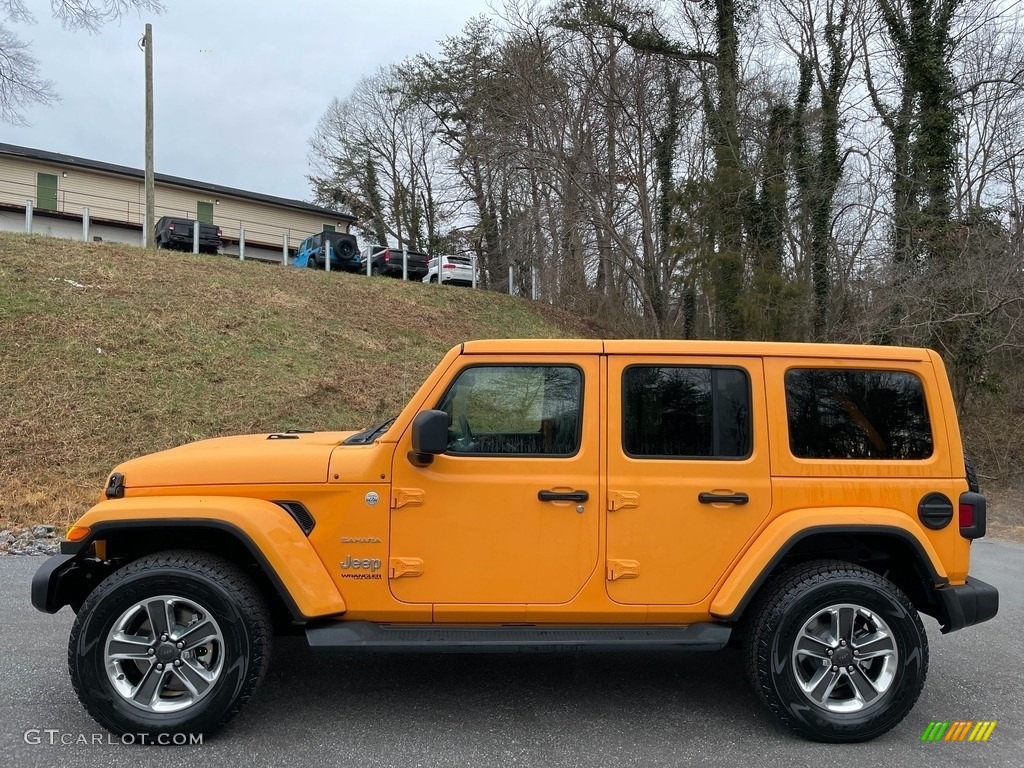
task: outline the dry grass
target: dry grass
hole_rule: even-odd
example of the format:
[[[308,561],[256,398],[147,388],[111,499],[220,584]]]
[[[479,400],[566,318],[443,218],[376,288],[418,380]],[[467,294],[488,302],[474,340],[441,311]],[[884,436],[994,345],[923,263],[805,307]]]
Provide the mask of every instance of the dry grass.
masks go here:
[[[326,274],[230,259],[0,233],[0,436],[4,453],[0,469],[0,528],[41,522],[65,526],[96,499],[109,468],[125,458],[212,436],[293,428],[328,429],[354,428],[396,413],[444,353],[455,344],[471,338],[593,336],[601,333],[577,318],[537,304],[490,293],[341,274]]]

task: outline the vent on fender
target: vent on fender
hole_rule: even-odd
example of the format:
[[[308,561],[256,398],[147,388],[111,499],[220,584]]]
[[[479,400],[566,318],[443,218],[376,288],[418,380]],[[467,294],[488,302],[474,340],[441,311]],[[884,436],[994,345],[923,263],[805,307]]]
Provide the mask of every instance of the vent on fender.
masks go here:
[[[275,501],[274,503],[286,510],[307,537],[311,533],[315,526],[316,522],[311,514],[302,503],[295,501]]]

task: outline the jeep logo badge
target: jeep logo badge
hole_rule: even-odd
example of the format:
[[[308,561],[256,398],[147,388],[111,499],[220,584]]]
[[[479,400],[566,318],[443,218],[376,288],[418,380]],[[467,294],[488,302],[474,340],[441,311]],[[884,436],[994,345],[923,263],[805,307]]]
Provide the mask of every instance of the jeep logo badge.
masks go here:
[[[353,558],[349,554],[344,561],[339,564],[342,569],[364,569],[374,573],[381,568],[382,561],[378,558],[367,558],[361,559]]]
[[[371,491],[366,494],[364,498],[367,505],[372,506],[376,505],[379,501],[379,496],[376,492]]]

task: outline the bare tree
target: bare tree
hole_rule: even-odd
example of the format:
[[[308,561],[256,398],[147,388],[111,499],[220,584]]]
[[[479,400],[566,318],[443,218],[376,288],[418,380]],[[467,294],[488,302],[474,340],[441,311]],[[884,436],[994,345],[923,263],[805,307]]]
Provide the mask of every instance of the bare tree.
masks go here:
[[[26,0],[0,0],[0,121],[12,124],[26,124],[26,109],[35,104],[49,104],[59,99],[53,82],[44,78],[40,71],[39,62],[31,53],[29,45],[6,25],[30,25],[36,21]],[[97,33],[104,24],[123,17],[131,11],[161,13],[164,5],[157,0],[52,0],[50,4],[53,16],[61,22],[65,29],[82,29],[90,33]]]

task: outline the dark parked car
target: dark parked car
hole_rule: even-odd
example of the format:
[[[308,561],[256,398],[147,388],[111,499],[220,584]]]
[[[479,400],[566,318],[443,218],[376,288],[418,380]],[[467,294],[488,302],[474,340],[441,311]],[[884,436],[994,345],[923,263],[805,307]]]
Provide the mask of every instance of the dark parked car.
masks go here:
[[[182,250],[193,250],[193,235],[194,221],[184,218],[164,216],[157,221],[155,238],[157,247]],[[221,235],[221,229],[217,225],[201,222],[200,226],[199,239],[199,251],[205,253],[217,253],[222,244]]]
[[[371,249],[371,275],[384,275],[401,278],[403,273],[403,251],[399,249],[381,246]],[[407,276],[409,280],[420,280],[427,275],[428,271],[429,254],[413,251],[407,251]],[[365,270],[365,263],[362,269]]]
[[[322,232],[307,237],[300,245],[293,266],[305,268],[324,269],[327,263],[324,252],[325,242],[330,244],[330,270],[335,271],[340,270],[354,272],[359,271],[363,264],[355,236],[346,233]]]

